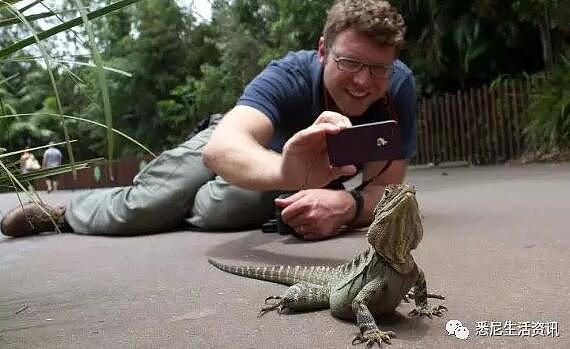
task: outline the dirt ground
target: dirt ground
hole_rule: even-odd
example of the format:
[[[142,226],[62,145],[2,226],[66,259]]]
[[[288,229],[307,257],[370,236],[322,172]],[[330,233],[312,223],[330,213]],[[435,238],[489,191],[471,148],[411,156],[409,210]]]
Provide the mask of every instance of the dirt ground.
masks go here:
[[[353,324],[333,318],[327,310],[299,314],[279,315],[273,312],[257,319],[259,308],[267,296],[282,294],[285,286],[230,275],[213,268],[206,262],[209,256],[236,262],[263,264],[306,264],[339,263],[360,251],[366,244],[362,233],[347,234],[331,240],[309,243],[293,238],[254,230],[235,233],[206,233],[183,231],[127,238],[52,234],[19,239],[0,238],[0,348],[352,348],[351,341],[357,330]],[[569,348],[570,306],[567,299],[570,292],[570,163],[464,168],[411,169],[407,181],[417,184],[419,201],[424,219],[424,238],[414,256],[425,272],[430,292],[441,293],[448,297],[444,302],[449,309],[443,318],[421,319],[406,317],[411,305],[401,304],[394,315],[377,319],[381,327],[398,333],[389,348]],[[447,333],[446,322],[458,319],[469,332],[469,337],[463,340]],[[41,195],[48,203],[64,203],[79,192],[60,192]],[[0,215],[17,204],[15,194],[1,194]]]

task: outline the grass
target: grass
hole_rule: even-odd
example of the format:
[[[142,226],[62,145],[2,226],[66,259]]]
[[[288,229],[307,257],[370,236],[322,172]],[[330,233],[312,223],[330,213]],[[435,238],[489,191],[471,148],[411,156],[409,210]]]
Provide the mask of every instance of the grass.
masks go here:
[[[527,143],[531,145],[535,152],[534,156],[540,158],[552,158],[561,155],[570,150],[570,50],[566,54],[562,55],[559,62],[553,69],[549,71],[543,84],[542,84],[531,93],[530,104],[526,112],[526,125],[524,132]]]

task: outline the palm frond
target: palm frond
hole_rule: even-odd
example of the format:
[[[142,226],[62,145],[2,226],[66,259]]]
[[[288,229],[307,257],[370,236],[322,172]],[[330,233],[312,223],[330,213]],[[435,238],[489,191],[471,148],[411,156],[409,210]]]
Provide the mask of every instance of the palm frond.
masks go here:
[[[42,169],[38,170],[25,174],[14,173],[14,171],[9,171],[13,174],[13,178],[5,171],[0,174],[0,186],[12,186],[14,179],[20,182],[28,182],[52,176],[71,172],[72,168],[71,164],[64,164],[60,166],[47,169]],[[78,170],[86,169],[93,166],[93,165],[102,163],[106,160],[103,158],[96,158],[77,162],[75,168]]]
[[[107,161],[109,162],[108,171],[109,177],[113,178],[112,168],[111,163],[114,156],[113,124],[111,108],[108,85],[105,75],[103,60],[97,48],[95,38],[88,15],[84,8],[81,0],[75,0],[75,1],[80,9],[81,16],[83,20],[89,40],[91,50],[96,66],[98,82],[103,100],[103,108],[105,116],[107,135]]]
[[[7,153],[5,148],[3,153],[0,150],[0,159],[7,157],[16,155],[21,154],[25,152],[32,152],[36,150],[43,149],[53,146],[61,145],[67,143],[65,142],[60,142],[56,143],[30,148],[15,151]],[[76,142],[76,140],[70,140],[70,143]]]
[[[45,39],[72,28],[83,23],[83,20],[80,16],[51,28],[40,32],[36,35],[39,40]],[[121,9],[129,5],[139,1],[140,0],[121,0],[87,14],[88,19],[91,20]],[[6,48],[0,49],[0,58],[6,57],[18,51],[35,43],[36,41],[33,35],[14,43]],[[8,3],[14,3],[18,0],[8,0]]]
[[[42,42],[39,38],[33,26],[28,22],[20,11],[10,6],[7,10],[19,18],[30,31],[40,51],[46,65],[46,69],[48,73],[51,85],[55,96],[57,108],[59,115],[63,115],[63,107],[52,68],[51,58],[48,53]],[[70,138],[66,123],[64,118],[60,117],[60,122],[64,133],[64,137],[67,143],[66,148],[73,168],[75,161],[73,150],[69,142]],[[73,171],[74,176],[77,174]]]

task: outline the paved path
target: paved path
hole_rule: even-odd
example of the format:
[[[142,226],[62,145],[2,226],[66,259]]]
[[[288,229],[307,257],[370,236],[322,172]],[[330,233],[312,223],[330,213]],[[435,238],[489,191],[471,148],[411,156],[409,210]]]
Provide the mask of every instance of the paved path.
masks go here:
[[[348,348],[356,329],[352,324],[335,319],[326,311],[280,316],[272,312],[260,319],[256,317],[265,296],[282,293],[286,287],[222,273],[206,264],[207,256],[256,263],[288,263],[340,262],[365,246],[362,234],[356,233],[323,242],[305,243],[292,238],[252,231],[233,233],[202,233],[181,231],[172,233],[128,238],[113,238],[65,234],[16,239],[0,238],[0,348]],[[409,305],[400,305],[395,315],[379,319],[384,328],[396,331],[398,335],[390,348],[570,348],[570,305],[567,298],[570,293],[570,163],[518,166],[412,170],[408,181],[418,184],[418,196],[424,218],[424,238],[415,254],[417,262],[424,268],[430,291],[444,293],[449,311],[442,319],[407,319]],[[476,321],[498,321],[504,328],[510,320],[519,332],[526,321],[538,321],[540,327],[547,322],[558,328],[559,337],[541,335],[538,326],[528,332],[536,336],[476,336]],[[465,341],[447,335],[444,328],[449,319],[459,319],[472,333]],[[51,204],[64,202],[78,193],[62,192],[44,196]],[[0,209],[3,213],[17,202],[14,195],[2,194],[0,198]]]

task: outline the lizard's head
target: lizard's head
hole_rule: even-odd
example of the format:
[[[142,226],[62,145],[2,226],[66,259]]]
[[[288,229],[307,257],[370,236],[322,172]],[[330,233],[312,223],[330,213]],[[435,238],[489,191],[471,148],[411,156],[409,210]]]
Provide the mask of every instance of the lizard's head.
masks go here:
[[[413,266],[413,260],[409,252],[417,247],[423,236],[423,230],[417,201],[415,195],[415,189],[412,185],[404,184],[387,186],[382,198],[374,209],[374,219],[368,230],[367,237],[369,242],[379,254],[383,256],[395,269],[402,272],[407,270]]]

